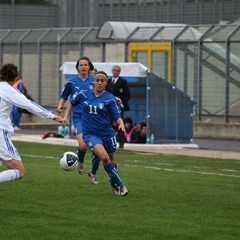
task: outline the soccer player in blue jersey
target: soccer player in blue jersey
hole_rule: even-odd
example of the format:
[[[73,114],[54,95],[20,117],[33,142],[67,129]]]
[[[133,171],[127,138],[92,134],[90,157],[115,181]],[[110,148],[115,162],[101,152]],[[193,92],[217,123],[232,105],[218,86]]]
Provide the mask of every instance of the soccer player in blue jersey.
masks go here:
[[[12,121],[14,126],[14,130],[21,130],[20,125],[21,115],[21,111],[22,109],[14,105],[13,104],[12,113]],[[20,91],[22,93],[24,93],[24,84],[21,78],[19,77],[21,76],[18,76],[13,86],[14,87]]]
[[[60,114],[62,111],[64,103],[66,102],[68,98],[74,95],[74,93],[78,92],[85,89],[93,89],[93,83],[94,79],[93,75],[89,73],[93,68],[92,63],[88,57],[84,56],[84,57],[79,58],[76,64],[76,68],[78,72],[78,74],[70,79],[65,85],[61,93],[60,98],[58,105],[57,112]],[[82,135],[82,104],[75,107],[72,114],[73,124],[75,129],[75,133],[79,144],[78,151],[79,165],[78,172],[82,175],[84,172],[84,158],[86,153],[87,147],[83,140]],[[93,153],[92,158],[92,163],[96,165],[93,169],[98,169],[100,161]],[[93,174],[89,177],[92,177],[92,182],[95,184],[99,184],[95,174]]]
[[[120,113],[120,109],[115,96],[105,90],[108,79],[106,72],[100,71],[94,75],[94,85],[93,89],[83,90],[74,94],[70,102],[67,107],[63,120],[63,124],[66,125],[68,120],[69,115],[72,110],[79,105],[83,105],[83,115],[82,122],[83,138],[88,148],[96,154],[101,160],[105,170],[108,174],[110,183],[111,183],[114,195],[126,196],[128,192],[127,188],[123,184],[114,165],[115,160],[114,157],[114,153],[117,145],[115,132],[114,131],[109,116],[110,116],[115,120],[118,125],[118,129],[125,132],[124,124]]]

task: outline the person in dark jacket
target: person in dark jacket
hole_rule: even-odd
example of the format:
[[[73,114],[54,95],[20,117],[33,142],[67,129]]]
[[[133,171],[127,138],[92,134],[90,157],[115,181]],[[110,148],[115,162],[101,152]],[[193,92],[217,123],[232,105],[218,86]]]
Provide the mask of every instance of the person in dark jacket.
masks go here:
[[[119,76],[121,71],[121,70],[120,66],[116,65],[112,67],[112,78],[108,80],[108,83],[105,89],[116,97],[120,98],[122,100],[121,109],[121,116],[123,120],[124,118],[124,112],[130,110],[128,101],[129,101],[131,95],[129,89],[127,80],[124,79]],[[119,147],[122,148],[124,147],[124,133],[122,132],[118,132],[118,138],[122,140],[119,141]]]
[[[119,76],[121,71],[121,69],[119,66],[115,65],[112,69],[112,77],[113,78],[109,79],[106,89],[106,90],[122,100],[121,109],[121,113],[123,120],[124,114],[124,112],[130,110],[129,106],[129,102],[128,104],[131,95],[130,92],[127,80],[124,79]]]

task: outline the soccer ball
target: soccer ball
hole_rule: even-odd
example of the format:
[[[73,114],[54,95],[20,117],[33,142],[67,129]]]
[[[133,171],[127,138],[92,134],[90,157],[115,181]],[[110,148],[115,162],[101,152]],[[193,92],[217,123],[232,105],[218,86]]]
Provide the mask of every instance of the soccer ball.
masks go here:
[[[65,152],[60,158],[59,163],[61,168],[67,171],[72,171],[78,167],[78,158],[77,154],[76,154],[72,152],[68,151],[69,152]]]

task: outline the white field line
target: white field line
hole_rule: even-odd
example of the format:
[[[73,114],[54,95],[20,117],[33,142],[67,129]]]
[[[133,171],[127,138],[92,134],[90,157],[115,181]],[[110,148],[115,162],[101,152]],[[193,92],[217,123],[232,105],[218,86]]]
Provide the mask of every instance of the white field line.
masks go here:
[[[229,169],[220,169],[220,171],[227,172],[234,172],[239,173],[240,171],[239,170]]]
[[[126,160],[126,162],[137,163],[141,163],[145,164],[148,163],[143,161],[145,160]],[[154,164],[159,165],[163,165],[172,166],[177,164],[171,163],[166,163],[158,162],[154,162]]]
[[[231,169],[218,169],[219,171],[226,172],[234,172],[238,173],[240,172],[239,170]],[[156,165],[160,165],[173,166],[177,164],[171,163],[167,163],[157,162],[152,163]],[[197,169],[209,169],[209,167],[195,166],[189,166],[191,165],[187,166],[189,165],[185,166],[188,168],[189,167]],[[126,160],[127,162],[136,163],[140,163],[147,164],[147,162],[144,162],[140,160]],[[185,162],[187,163],[192,162],[190,163],[198,162],[196,161],[181,161],[181,162],[181,163]],[[176,162],[180,162],[180,161],[175,161]]]
[[[150,166],[146,166],[134,165],[124,164],[124,166],[129,167],[141,168],[157,170],[162,171],[174,172],[191,173],[199,174],[204,175],[211,175],[218,176],[231,177],[240,178],[240,175],[232,175],[217,173],[207,172],[199,171],[183,170],[164,168],[154,167]],[[47,159],[57,159],[57,157],[47,156],[33,155],[25,154],[21,154],[21,156],[25,156],[34,158]],[[240,171],[229,169],[220,169],[220,171],[238,172],[240,172]],[[132,162],[136,162],[137,163],[142,161],[136,160],[132,160]],[[154,163],[157,164],[161,164],[159,163]],[[173,164],[168,164],[171,165],[175,165]]]
[[[220,176],[227,177],[240,178],[240,175],[231,175],[219,173],[206,172],[200,171],[183,170],[174,169],[164,168],[155,167],[145,166],[141,166],[125,164],[123,165],[127,167],[140,168],[151,169],[161,171],[175,172],[188,173],[192,173],[196,174],[207,175]]]
[[[37,158],[44,159],[42,158],[47,159],[58,159],[58,157],[47,156],[33,155],[25,154],[21,154],[21,156],[31,157],[33,158]]]

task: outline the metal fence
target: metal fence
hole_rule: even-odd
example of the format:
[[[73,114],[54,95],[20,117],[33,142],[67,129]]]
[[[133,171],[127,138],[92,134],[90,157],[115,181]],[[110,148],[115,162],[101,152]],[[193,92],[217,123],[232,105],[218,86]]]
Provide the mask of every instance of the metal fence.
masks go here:
[[[222,121],[226,122],[233,121],[240,121],[240,52],[239,48],[240,40],[240,25],[228,25],[224,26],[218,25],[212,25],[210,26],[193,27],[201,34],[195,41],[189,42],[184,41],[184,34],[189,34],[189,29],[185,29],[178,37],[178,40],[175,45],[174,56],[173,55],[174,69],[173,78],[176,85],[198,101],[196,112],[198,120],[211,121]]]
[[[147,99],[146,103],[147,115],[147,140],[150,144],[150,137],[152,134],[154,135],[155,143],[188,143],[192,142],[193,138],[193,122],[194,114],[193,112],[196,101],[185,93],[171,84],[165,80],[149,72],[147,82]]]
[[[237,25],[210,25],[206,26],[167,27],[163,28],[157,27],[149,32],[143,28],[134,29],[125,39],[109,38],[98,38],[99,28],[67,28],[45,29],[11,29],[0,30],[0,64],[11,62],[19,66],[20,71],[25,84],[30,93],[36,101],[45,106],[55,109],[57,105],[60,90],[65,82],[62,72],[59,70],[62,64],[67,61],[75,61],[81,56],[86,55],[90,57],[93,62],[124,62],[128,57],[128,43],[144,41],[149,42],[166,41],[171,42],[172,50],[172,62],[171,64],[173,84],[178,88],[198,102],[195,111],[195,120],[202,121],[221,121],[223,122],[240,121],[240,27]],[[148,64],[149,59],[144,56],[137,60],[144,64]],[[165,78],[158,71],[161,66],[151,70],[158,76]],[[130,104],[135,108],[143,109],[143,107],[130,100]],[[145,35],[144,39],[136,34],[141,30]],[[193,37],[193,29],[200,33],[197,37]],[[141,105],[144,97],[140,97],[139,101]],[[156,58],[156,63],[160,60]]]
[[[97,28],[82,28],[74,29],[70,29],[38,29],[0,30],[0,64],[8,62],[12,62],[18,65],[22,77],[27,88],[35,100],[46,106],[56,106],[60,91],[62,88],[65,81],[60,70],[59,69],[64,61],[75,61],[84,54],[90,56],[94,56],[94,60],[101,60],[101,56],[102,52],[101,47],[95,37],[96,35]],[[85,43],[81,42],[84,38]]]

